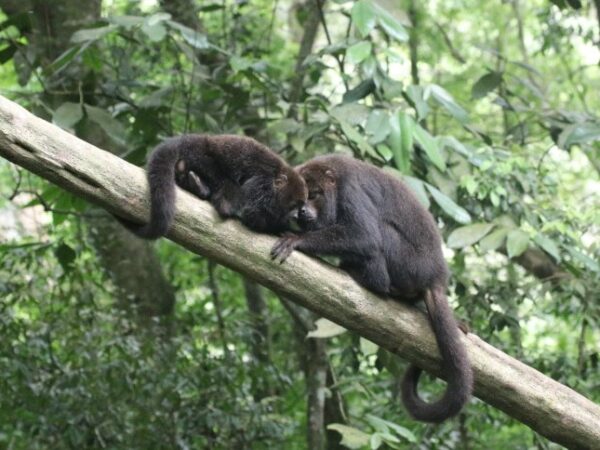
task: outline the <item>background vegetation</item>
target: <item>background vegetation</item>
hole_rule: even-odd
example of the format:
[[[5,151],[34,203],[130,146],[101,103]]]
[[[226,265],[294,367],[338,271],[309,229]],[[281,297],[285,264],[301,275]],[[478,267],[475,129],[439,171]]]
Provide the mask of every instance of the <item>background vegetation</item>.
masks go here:
[[[600,11],[593,2],[535,0],[418,2],[411,0],[203,2],[190,0],[152,1],[0,0],[0,92],[76,135],[141,166],[148,151],[164,137],[189,131],[246,134],[262,140],[294,163],[331,151],[349,152],[403,177],[440,221],[452,273],[451,298],[458,315],[483,339],[598,402],[599,396],[600,288],[600,119],[596,113],[600,105]],[[398,379],[406,365],[370,343],[285,302],[235,273],[189,253],[164,239],[153,246],[133,239],[101,211],[5,161],[0,164],[0,448],[52,448],[311,448],[544,449],[557,447],[504,414],[475,399],[459,417],[435,428],[411,421],[398,401]],[[306,419],[321,413],[329,431]],[[327,397],[323,411],[312,409],[319,394]],[[442,387],[430,382],[429,393]]]

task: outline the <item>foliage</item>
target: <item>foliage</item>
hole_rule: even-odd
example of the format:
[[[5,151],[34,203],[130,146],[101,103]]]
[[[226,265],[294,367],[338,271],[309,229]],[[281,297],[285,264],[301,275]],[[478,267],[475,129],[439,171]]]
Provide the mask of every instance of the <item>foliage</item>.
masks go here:
[[[599,232],[600,119],[594,112],[599,109],[598,26],[592,6],[549,1],[481,3],[470,0],[442,2],[332,1],[324,6],[320,36],[312,52],[297,65],[299,39],[308,22],[300,2],[190,2],[198,10],[196,28],[149,2],[105,2],[103,16],[78,28],[61,50],[49,58],[30,30],[36,25],[29,14],[8,14],[0,26],[0,82],[5,93],[61,127],[82,135],[93,127],[109,138],[111,149],[135,164],[142,164],[149,149],[166,136],[189,131],[254,135],[295,163],[331,150],[351,153],[401,177],[439,219],[452,271],[451,295],[457,311],[484,339],[597,401],[600,304]],[[254,328],[245,309],[245,294],[237,274],[217,269],[218,296],[213,296],[207,263],[163,241],[157,247],[167,275],[178,293],[174,317],[141,323],[112,285],[88,238],[86,217],[93,213],[84,202],[4,163],[0,167],[0,208],[26,220],[28,210],[45,218],[36,230],[23,230],[0,246],[1,335],[0,442],[10,448],[232,448],[305,448],[302,356],[285,308],[269,295],[270,361],[257,364],[252,348]],[[425,448],[548,448],[552,445],[503,414],[476,400],[462,416],[433,430],[408,418],[397,400],[397,379],[405,368],[403,362],[323,321],[311,335],[327,339],[329,359],[347,408],[349,423],[329,423],[349,448],[413,448],[415,441]],[[289,98],[300,72],[303,90],[297,105]],[[274,387],[264,399],[257,396],[257,385]],[[223,308],[225,331],[216,316],[216,308]],[[531,255],[546,268],[541,279]],[[431,381],[428,393],[440,387]]]

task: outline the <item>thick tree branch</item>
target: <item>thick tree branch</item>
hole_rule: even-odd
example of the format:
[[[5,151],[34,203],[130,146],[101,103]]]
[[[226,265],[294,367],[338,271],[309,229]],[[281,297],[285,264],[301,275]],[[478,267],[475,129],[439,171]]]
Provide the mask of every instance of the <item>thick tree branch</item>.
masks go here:
[[[268,256],[274,237],[251,233],[236,221],[222,221],[210,205],[178,190],[176,220],[169,235],[171,239],[192,251],[212,259],[255,280],[320,315],[336,322],[439,376],[439,355],[426,317],[415,309],[398,302],[386,301],[359,287],[342,271],[299,253],[294,253],[283,266],[271,261]],[[34,116],[13,102],[0,96],[0,155],[13,162],[111,211],[133,219],[144,220],[148,213],[147,187],[144,171],[107,152],[101,150]],[[473,334],[464,337],[476,376],[475,392],[478,397],[526,424],[539,433],[571,449],[593,449],[600,443],[600,407],[574,391],[492,347]]]

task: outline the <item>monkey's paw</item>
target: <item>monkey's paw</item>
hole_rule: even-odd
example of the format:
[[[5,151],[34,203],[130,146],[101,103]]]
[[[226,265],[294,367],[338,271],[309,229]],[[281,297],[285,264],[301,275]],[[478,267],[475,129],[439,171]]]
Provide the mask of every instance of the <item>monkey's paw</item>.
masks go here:
[[[270,254],[272,259],[276,261],[279,260],[280,264],[284,262],[291,254],[293,250],[297,247],[300,237],[294,234],[290,233],[286,233],[278,240],[272,248]]]

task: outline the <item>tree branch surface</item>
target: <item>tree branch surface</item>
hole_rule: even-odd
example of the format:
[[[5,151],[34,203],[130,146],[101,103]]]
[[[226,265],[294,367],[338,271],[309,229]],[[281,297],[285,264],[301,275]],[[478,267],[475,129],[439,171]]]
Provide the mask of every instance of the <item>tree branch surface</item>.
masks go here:
[[[439,354],[426,316],[418,310],[398,302],[380,298],[357,285],[347,274],[325,263],[296,252],[282,265],[270,260],[269,253],[275,237],[252,233],[234,220],[223,221],[209,203],[178,189],[175,221],[168,237],[193,252],[207,257],[247,276],[322,316],[333,321],[439,376]],[[34,116],[12,101],[0,96],[0,156],[114,213],[141,221],[147,219],[149,210],[145,172],[110,153],[97,148],[61,129]],[[600,449],[600,407],[583,396],[491,346],[472,333],[463,337],[475,371],[475,392],[477,397],[517,419],[551,440],[572,449]]]

